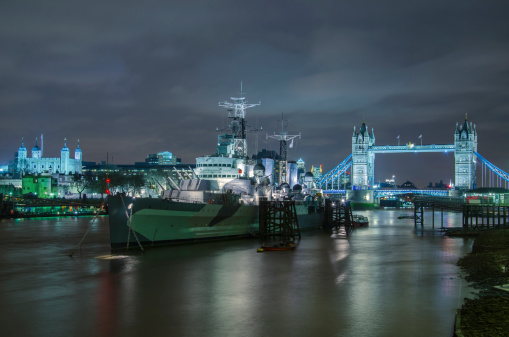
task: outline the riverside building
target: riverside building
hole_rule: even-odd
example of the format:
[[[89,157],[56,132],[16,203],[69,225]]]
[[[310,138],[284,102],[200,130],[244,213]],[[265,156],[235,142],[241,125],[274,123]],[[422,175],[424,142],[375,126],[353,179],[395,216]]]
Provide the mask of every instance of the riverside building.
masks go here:
[[[68,175],[69,174],[82,173],[82,152],[79,146],[79,139],[74,154],[74,158],[70,158],[70,150],[66,145],[67,139],[64,139],[64,146],[61,150],[61,154],[60,158],[43,158],[42,137],[41,135],[41,146],[39,148],[36,137],[35,145],[32,149],[30,158],[28,155],[28,151],[24,146],[23,138],[21,146],[15,156],[15,172],[23,174],[34,174],[47,173],[51,174],[55,173]]]

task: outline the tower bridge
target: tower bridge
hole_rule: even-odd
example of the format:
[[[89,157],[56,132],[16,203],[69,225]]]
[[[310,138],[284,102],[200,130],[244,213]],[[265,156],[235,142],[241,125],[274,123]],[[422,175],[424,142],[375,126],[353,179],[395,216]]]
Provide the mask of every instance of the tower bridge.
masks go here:
[[[509,180],[509,175],[488,161],[477,152],[477,134],[475,124],[468,123],[466,116],[463,125],[457,124],[454,133],[454,144],[442,144],[418,145],[410,143],[403,145],[388,145],[376,146],[373,127],[370,133],[364,121],[357,132],[355,126],[352,137],[352,153],[336,167],[315,181],[317,188],[323,189],[325,193],[348,193],[360,196],[365,200],[369,200],[369,196],[396,193],[395,191],[385,192],[381,190],[373,192],[374,182],[374,166],[375,154],[393,153],[442,152],[454,152],[455,162],[455,186],[457,190],[468,190],[477,188],[477,158],[482,163],[482,184],[487,181],[494,182],[498,181],[499,185],[505,181],[506,187]],[[341,177],[345,175],[349,167],[351,171],[350,177],[351,190],[347,192],[341,182]],[[448,191],[440,192],[436,190],[412,190],[412,192],[422,194],[442,195]],[[405,192],[398,190],[400,194]]]

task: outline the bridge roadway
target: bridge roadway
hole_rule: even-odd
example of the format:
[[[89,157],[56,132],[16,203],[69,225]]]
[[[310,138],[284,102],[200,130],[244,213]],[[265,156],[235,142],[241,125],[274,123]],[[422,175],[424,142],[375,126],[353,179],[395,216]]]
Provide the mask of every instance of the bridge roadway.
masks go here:
[[[434,190],[430,189],[426,190],[404,189],[376,189],[378,190],[373,190],[375,198],[379,197],[396,195],[405,194],[411,193],[419,195],[442,196],[449,196],[449,190]],[[323,194],[346,194],[346,190],[323,190]]]
[[[372,146],[368,148],[368,152],[377,153],[398,153],[419,152],[446,152],[455,150],[455,144],[439,145],[422,145],[408,144],[406,145],[398,145]]]

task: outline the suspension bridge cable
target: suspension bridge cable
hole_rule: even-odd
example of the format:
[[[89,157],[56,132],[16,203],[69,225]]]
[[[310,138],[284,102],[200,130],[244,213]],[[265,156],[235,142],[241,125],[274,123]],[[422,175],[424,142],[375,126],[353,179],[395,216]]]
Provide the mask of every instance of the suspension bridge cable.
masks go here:
[[[474,152],[475,156],[480,159],[482,164],[484,164],[486,168],[484,170],[489,176],[489,187],[495,186],[496,185],[500,186],[503,180],[507,183],[509,180],[509,174],[506,172],[497,167],[486,159],[483,156],[476,152]],[[486,179],[486,184],[488,184],[488,179]],[[487,169],[491,170],[489,171],[491,172],[487,172]],[[497,176],[496,181],[495,179],[495,175]]]
[[[349,156],[333,169],[321,177],[316,180],[315,181],[316,186],[320,188],[325,187],[327,187],[328,183],[331,182],[333,183],[334,179],[342,174],[349,168],[352,163],[351,160],[352,154],[349,155]]]

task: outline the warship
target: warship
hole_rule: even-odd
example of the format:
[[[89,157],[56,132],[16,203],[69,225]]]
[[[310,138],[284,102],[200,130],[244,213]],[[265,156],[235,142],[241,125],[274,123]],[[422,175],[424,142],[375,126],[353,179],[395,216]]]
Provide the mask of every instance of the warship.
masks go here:
[[[182,179],[178,184],[172,181],[172,188],[163,191],[159,198],[138,198],[121,194],[108,196],[109,223],[111,248],[115,249],[128,247],[160,245],[164,244],[256,236],[258,232],[259,206],[261,200],[295,200],[299,228],[303,230],[322,226],[324,218],[322,201],[319,195],[312,195],[312,188],[291,189],[287,182],[277,186],[272,180],[273,160],[266,160],[264,165],[258,159],[250,159],[247,154],[247,126],[245,118],[246,109],[256,106],[260,104],[248,104],[241,90],[241,97],[231,97],[230,101],[220,102],[219,106],[226,108],[230,122],[226,132],[218,136],[216,154],[196,158],[196,166],[191,179]],[[313,182],[311,175],[307,174],[307,184],[310,188]]]

